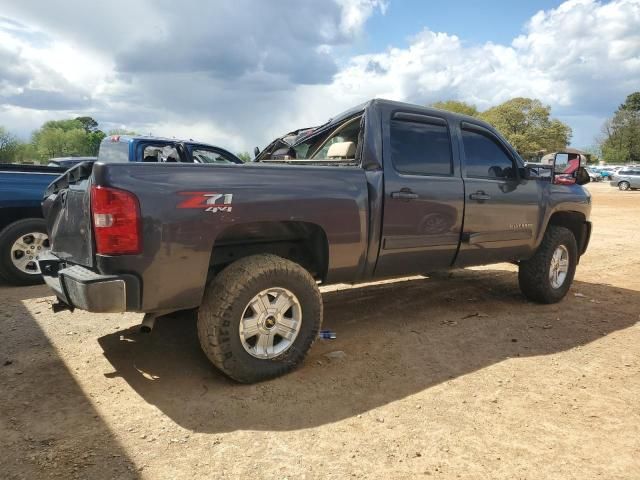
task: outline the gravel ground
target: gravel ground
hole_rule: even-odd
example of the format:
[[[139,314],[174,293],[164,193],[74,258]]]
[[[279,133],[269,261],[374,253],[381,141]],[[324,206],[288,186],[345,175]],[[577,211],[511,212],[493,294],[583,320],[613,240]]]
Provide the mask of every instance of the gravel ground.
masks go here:
[[[325,327],[337,332],[338,339],[318,341],[302,367],[288,376],[250,387],[229,381],[210,366],[198,346],[193,313],[161,318],[151,335],[138,333],[139,314],[51,313],[49,291],[43,286],[20,288],[0,286],[0,471],[2,479],[69,478],[107,479],[112,478],[178,479],[207,478],[343,478],[592,479],[640,478],[640,233],[640,191],[621,192],[603,184],[588,185],[594,199],[592,244],[578,268],[575,284],[563,303],[546,307],[527,302],[518,291],[515,266],[502,265],[466,270],[435,278],[420,277],[351,288],[333,288],[324,292]],[[344,351],[334,359],[326,353]]]

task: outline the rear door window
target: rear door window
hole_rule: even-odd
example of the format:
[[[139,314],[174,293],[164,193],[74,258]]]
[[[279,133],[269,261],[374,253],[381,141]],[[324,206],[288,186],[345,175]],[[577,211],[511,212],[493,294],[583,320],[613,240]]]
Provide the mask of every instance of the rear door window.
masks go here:
[[[446,124],[434,124],[395,119],[391,121],[390,132],[391,158],[394,167],[400,174],[448,176],[452,174],[452,153],[449,132]]]

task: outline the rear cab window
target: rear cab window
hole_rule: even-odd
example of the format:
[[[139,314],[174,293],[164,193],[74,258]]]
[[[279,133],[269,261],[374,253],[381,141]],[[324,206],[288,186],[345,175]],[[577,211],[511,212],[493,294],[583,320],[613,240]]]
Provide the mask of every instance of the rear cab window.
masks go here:
[[[390,124],[390,135],[391,157],[393,167],[399,174],[414,175],[449,176],[453,173],[452,149],[449,130],[445,121],[435,117],[400,113],[395,115]]]
[[[112,140],[107,139],[101,143],[97,159],[98,162],[107,163],[124,163],[129,162],[130,140]]]

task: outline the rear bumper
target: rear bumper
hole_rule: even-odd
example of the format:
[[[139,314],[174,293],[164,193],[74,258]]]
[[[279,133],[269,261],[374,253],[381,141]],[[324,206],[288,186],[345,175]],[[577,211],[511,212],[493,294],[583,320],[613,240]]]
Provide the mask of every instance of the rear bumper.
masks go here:
[[[54,255],[49,253],[39,260],[39,266],[46,284],[54,291],[59,300],[71,307],[98,313],[106,313],[130,311],[137,311],[140,307],[140,281],[133,275],[128,274],[118,275],[105,275],[97,273],[82,266],[66,264]]]

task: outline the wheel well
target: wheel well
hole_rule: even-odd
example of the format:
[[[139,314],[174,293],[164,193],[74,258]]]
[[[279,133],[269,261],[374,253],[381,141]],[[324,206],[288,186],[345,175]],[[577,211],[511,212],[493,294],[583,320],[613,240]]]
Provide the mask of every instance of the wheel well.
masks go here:
[[[314,278],[323,281],[326,277],[328,266],[328,243],[325,232],[320,226],[311,223],[294,221],[283,221],[281,222],[257,222],[231,226],[218,235],[213,246],[210,262],[210,274],[216,274],[229,264],[241,258],[251,255],[268,253],[277,255],[295,262],[299,264],[309,271]]]
[[[32,207],[24,208],[10,208],[2,209],[0,215],[0,231],[9,225],[16,221],[28,218],[43,218],[42,212],[40,208]]]
[[[578,249],[578,256],[585,252],[584,251],[585,246],[584,243],[587,238],[587,227],[585,215],[579,212],[570,212],[557,212],[553,214],[549,221],[549,225],[562,226],[571,230],[575,238]]]

